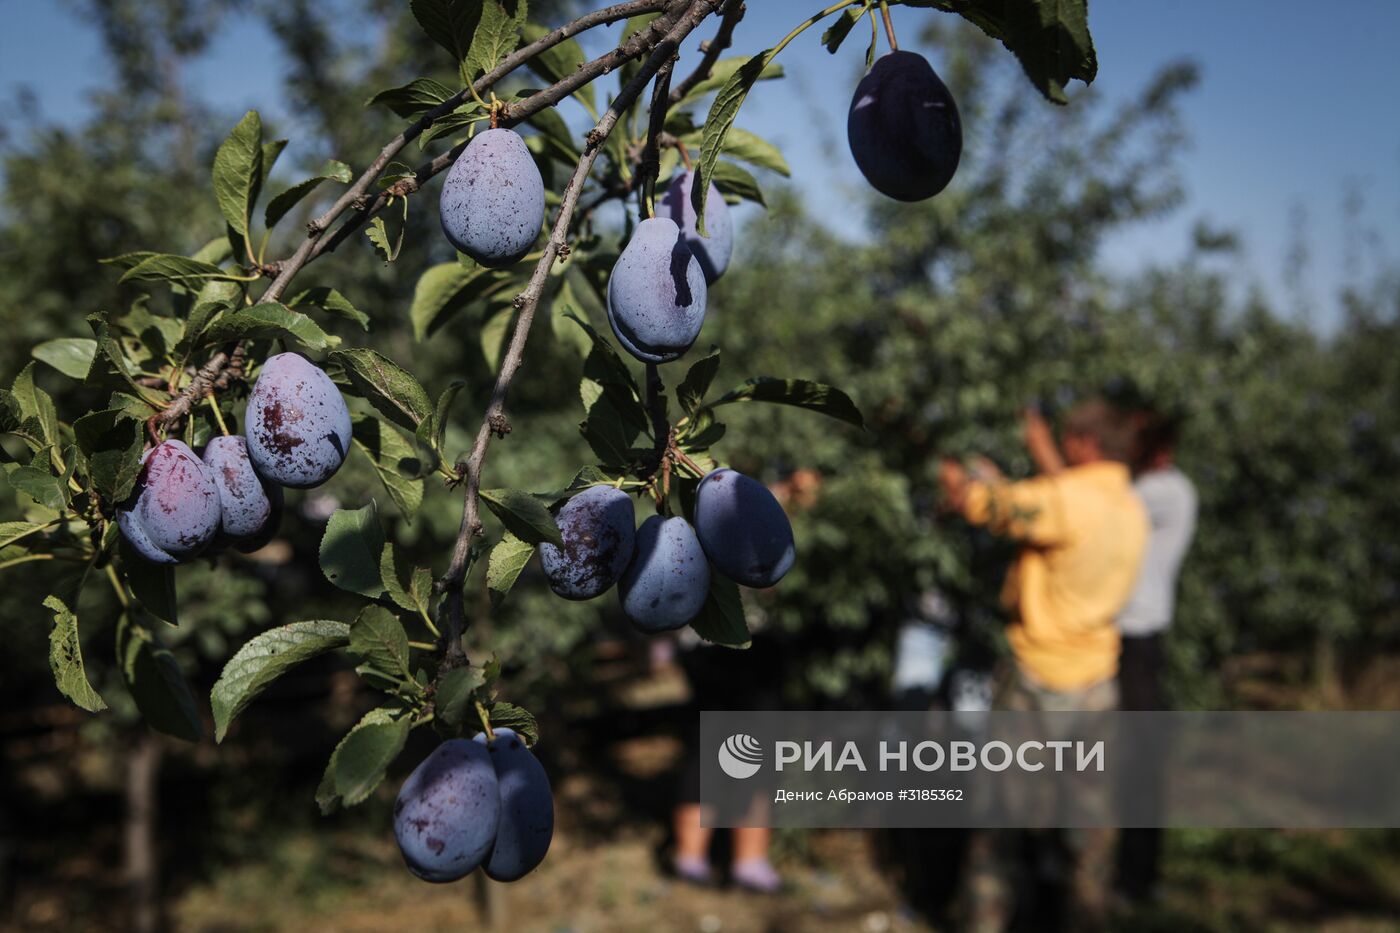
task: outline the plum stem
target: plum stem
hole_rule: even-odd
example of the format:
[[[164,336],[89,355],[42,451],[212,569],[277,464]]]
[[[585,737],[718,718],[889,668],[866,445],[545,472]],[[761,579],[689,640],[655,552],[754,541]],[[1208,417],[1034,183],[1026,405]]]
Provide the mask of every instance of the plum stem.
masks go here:
[[[223,417],[215,396],[211,393],[205,398],[223,435],[227,437],[231,434]]]
[[[883,23],[887,38],[891,51],[898,51],[898,46],[890,12],[886,0],[879,0],[879,7]]]
[[[488,740],[493,742],[496,736],[491,725],[487,711],[483,703],[479,700],[474,700],[474,705]]]

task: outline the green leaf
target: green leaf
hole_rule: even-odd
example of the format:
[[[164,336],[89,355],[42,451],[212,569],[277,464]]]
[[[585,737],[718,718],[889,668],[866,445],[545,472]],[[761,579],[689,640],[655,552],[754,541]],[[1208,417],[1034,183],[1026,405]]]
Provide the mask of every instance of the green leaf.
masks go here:
[[[340,588],[375,600],[385,595],[379,571],[379,560],[384,541],[383,531],[378,518],[375,503],[371,503],[357,510],[339,509],[331,516],[320,546],[320,566],[327,579]]]
[[[51,595],[44,600],[43,605],[54,612],[54,626],[49,639],[49,662],[58,690],[79,707],[90,712],[97,712],[107,708],[107,704],[88,681],[82,656],[77,617],[59,597]]]
[[[413,679],[409,661],[409,647],[407,634],[399,620],[392,613],[380,606],[367,606],[350,626],[348,649],[351,655],[375,671],[396,682],[405,682]]]
[[[197,742],[203,738],[203,724],[195,698],[173,654],[158,641],[153,632],[134,620],[129,612],[122,616],[117,633],[117,660],[125,682],[140,713],[152,728],[179,738]]]
[[[421,505],[424,491],[422,463],[415,448],[404,439],[396,429],[379,419],[356,413],[352,418],[352,432],[353,446],[368,458],[395,505],[408,519],[412,519]]]
[[[790,176],[790,168],[779,150],[773,144],[749,131],[736,127],[729,130],[722,147],[722,155],[748,162],[761,168],[769,169],[785,176]],[[683,142],[692,145],[703,142],[703,138],[707,130],[683,136]]]
[[[467,384],[462,380],[454,380],[440,395],[432,417],[432,436],[428,439],[431,446],[435,449],[441,449],[449,419],[451,407],[456,397]]]
[[[108,409],[85,415],[74,422],[73,428],[77,446],[85,460],[90,483],[108,504],[122,503],[131,492],[140,472],[144,441],[140,423],[130,418],[120,409]]]
[[[35,347],[31,352],[34,358],[46,363],[65,375],[78,380],[84,379],[90,369],[97,350],[97,342],[89,338],[60,338],[43,342]]]
[[[294,306],[305,304],[317,307],[328,313],[352,321],[365,330],[369,329],[369,316],[354,306],[344,295],[334,288],[324,287],[315,287],[301,292],[294,297],[288,304]]]
[[[687,415],[692,414],[699,407],[717,374],[720,362],[720,350],[716,347],[712,347],[710,352],[690,366],[684,379],[676,390],[679,403]]]
[[[69,493],[65,477],[55,476],[52,470],[51,447],[45,447],[35,452],[30,464],[12,469],[7,476],[10,484],[17,491],[27,495],[42,506],[60,511],[68,507]]]
[[[511,534],[532,545],[547,542],[557,545],[562,545],[559,529],[544,502],[530,493],[514,489],[493,489],[480,491],[481,498]]]
[[[490,270],[472,263],[469,267],[457,261],[433,266],[424,272],[416,284],[409,314],[416,339],[421,340],[437,331],[452,315],[476,301],[484,299],[509,281],[509,272],[505,270]]]
[[[178,608],[174,578],[174,568],[169,565],[158,564],[141,557],[123,536],[120,540],[121,570],[132,595],[152,616],[171,625],[178,625]]]
[[[350,643],[350,626],[339,621],[297,621],[262,633],[243,645],[225,665],[211,692],[211,704],[215,726],[215,742],[221,742],[233,720],[274,681],[295,666],[315,657],[346,646]]]
[[[512,304],[507,303],[496,310],[482,325],[479,336],[481,349],[489,369],[494,373],[498,372],[501,359],[505,354],[514,329],[514,323],[519,313]]]
[[[715,571],[711,576],[711,585],[706,602],[698,616],[689,624],[702,639],[714,644],[735,648],[748,648],[752,640],[745,619],[740,593],[737,585]]]
[[[731,162],[721,161],[716,164],[713,182],[718,190],[725,195],[731,195],[766,207],[766,200],[756,180],[750,172]]]
[[[366,234],[375,246],[384,255],[386,264],[394,262],[403,243],[403,228],[401,227],[397,241],[391,247],[387,227],[383,218],[376,215],[366,229]]]
[[[273,197],[265,209],[265,226],[270,229],[286,215],[293,207],[310,194],[324,181],[329,180],[348,184],[352,179],[352,172],[349,166],[337,160],[328,160],[321,166],[316,175],[293,186]]]
[[[230,275],[214,264],[173,254],[152,254],[127,270],[118,280],[122,283],[133,281],[161,281],[184,287],[217,278],[230,279]]]
[[[499,607],[534,553],[535,545],[522,540],[508,532],[491,550],[488,561],[487,576],[487,583],[493,612]]]
[[[11,390],[12,397],[18,405],[22,418],[27,421],[32,419],[37,423],[39,439],[57,448],[62,442],[56,408],[51,397],[34,383],[35,366],[32,362],[27,364],[13,382]]]
[[[704,210],[710,184],[714,179],[715,167],[741,106],[753,85],[759,78],[775,53],[771,48],[754,56],[733,72],[715,96],[704,126],[700,160],[696,169],[698,179],[692,190],[692,201],[697,213],[697,231],[703,236],[708,234],[704,224]]]
[[[364,801],[382,781],[388,768],[401,752],[411,729],[411,723],[395,710],[382,707],[367,713],[336,746],[315,797],[324,815],[331,813],[340,805],[352,806]]]
[[[198,346],[207,326],[217,315],[242,304],[242,291],[236,283],[212,279],[203,286],[194,305],[186,319],[183,332],[173,350],[178,355],[185,355]]]
[[[391,421],[413,432],[425,418],[430,417],[433,409],[426,392],[416,378],[393,362],[375,351],[366,349],[334,351],[330,356],[331,360],[340,363],[354,386],[373,407]]]
[[[465,128],[488,119],[490,112],[477,101],[471,100],[462,104],[452,111],[436,118],[431,126],[419,135],[419,150],[426,148],[427,144],[436,139],[454,134]]]
[[[481,10],[480,19],[472,39],[463,76],[469,78],[490,71],[507,55],[518,47],[527,12],[527,0],[478,0]]]
[[[536,55],[527,62],[528,68],[551,84],[557,83],[577,71],[587,59],[582,47],[574,38],[568,38]],[[523,38],[528,43],[533,43],[551,31],[547,28],[530,23],[524,25]],[[573,94],[584,102],[591,111],[596,110],[596,99],[592,84],[585,84]]]
[[[410,0],[410,8],[415,18],[428,36],[452,55],[454,63],[461,63],[466,59],[472,45],[473,39],[482,15],[482,0]]]
[[[387,542],[380,558],[380,573],[386,589],[391,599],[401,608],[427,616],[430,610],[431,590],[432,583],[430,573],[422,568],[415,569],[410,587],[405,589],[399,576],[396,551],[392,543]],[[419,581],[426,576],[426,587]]]
[[[404,118],[414,117],[439,106],[456,95],[457,91],[438,81],[428,78],[417,78],[405,85],[381,91],[368,100],[364,106],[385,105],[397,115]]]
[[[782,379],[771,377],[760,377],[747,381],[704,407],[708,409],[729,403],[755,401],[791,405],[822,413],[864,429],[863,416],[846,393],[828,385],[800,379]]]
[[[1090,84],[1097,75],[1097,59],[1088,23],[1087,0],[906,0],[907,5],[933,8],[961,15],[1015,54],[1031,82],[1048,99],[1061,105],[1068,102],[1064,87],[1073,78]]]
[[[8,547],[28,536],[52,527],[53,522],[34,523],[23,521],[12,521],[10,522],[0,522],[0,548]]]
[[[219,207],[230,228],[245,239],[248,235],[249,225],[262,177],[263,152],[261,142],[262,130],[260,117],[257,111],[249,111],[220,146],[215,157],[213,169],[213,185]]]
[[[865,14],[865,7],[858,8],[852,7],[846,9],[823,33],[820,40],[824,47],[832,54],[836,53],[853,28]]]
[[[439,679],[435,700],[436,716],[453,729],[459,729],[475,715],[473,693],[485,684],[486,679],[482,669],[474,666],[462,666],[449,671]]]
[[[289,338],[312,350],[322,350],[340,344],[340,339],[328,334],[308,316],[277,302],[267,302],[223,314],[205,332],[202,342],[209,345],[219,344],[242,339]]]
[[[523,708],[507,702],[497,701],[488,707],[488,717],[493,729],[508,728],[520,735],[528,747],[537,744],[539,740],[539,728],[534,716]]]

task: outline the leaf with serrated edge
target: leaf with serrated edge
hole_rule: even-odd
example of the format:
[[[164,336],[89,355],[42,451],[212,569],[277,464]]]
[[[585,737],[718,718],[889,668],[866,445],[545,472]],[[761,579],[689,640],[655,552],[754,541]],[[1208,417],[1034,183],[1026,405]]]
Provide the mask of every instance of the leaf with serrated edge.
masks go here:
[[[508,533],[492,549],[488,560],[487,583],[493,611],[499,607],[534,554],[535,546]]]
[[[293,667],[307,660],[348,645],[351,627],[341,622],[316,620],[295,622],[261,633],[243,645],[225,665],[211,692],[210,698],[215,725],[215,741],[221,742],[233,720],[270,684]]]
[[[378,518],[376,505],[372,502],[357,510],[338,509],[330,518],[320,546],[320,566],[327,579],[338,587],[374,599],[383,595],[384,589],[379,570],[379,561],[384,541],[383,531]]]
[[[42,604],[54,612],[54,627],[50,634],[49,645],[49,661],[57,689],[77,706],[90,712],[97,712],[107,708],[107,704],[88,681],[82,656],[77,617],[59,597],[50,595]]]
[[[492,489],[480,491],[480,497],[508,530],[519,538],[533,544],[547,542],[562,546],[559,529],[545,504],[537,497],[527,492],[514,489]]]
[[[220,146],[215,157],[213,169],[213,186],[219,207],[230,228],[242,236],[247,237],[252,207],[261,181],[263,154],[261,143],[262,130],[260,117],[257,111],[249,111]]]
[[[341,364],[354,385],[374,408],[395,423],[411,431],[415,430],[420,422],[431,414],[433,409],[426,392],[416,378],[392,361],[372,350],[356,349],[332,352],[330,359]]]
[[[737,585],[720,574],[714,572],[711,576],[711,587],[700,613],[690,624],[693,630],[703,639],[714,644],[735,648],[746,648],[752,643],[745,618],[740,593]]]
[[[846,393],[832,386],[801,379],[783,379],[772,377],[759,377],[747,381],[704,407],[711,408],[730,403],[755,401],[790,405],[818,412],[864,429],[863,416]]]
[[[350,654],[377,671],[396,681],[406,681],[413,679],[409,662],[409,640],[402,623],[391,612],[379,606],[369,606],[363,609],[350,628],[349,643],[348,647]]]

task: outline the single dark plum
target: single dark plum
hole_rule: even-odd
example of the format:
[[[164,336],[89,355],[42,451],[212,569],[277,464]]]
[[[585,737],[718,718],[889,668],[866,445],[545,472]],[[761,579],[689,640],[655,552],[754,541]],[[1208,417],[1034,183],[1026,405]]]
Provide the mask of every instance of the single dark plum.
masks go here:
[[[553,797],[548,777],[543,767],[513,730],[497,727],[494,739],[488,742],[484,733],[479,733],[473,740],[487,747],[499,782],[501,813],[494,846],[484,865],[484,872],[493,880],[507,882],[518,880],[539,865],[546,856],[552,839],[554,824]]]
[[[296,488],[308,488],[320,485],[334,475],[346,458],[351,440],[351,418],[343,397],[328,375],[299,354],[287,352],[267,359],[249,398],[246,414],[246,448],[259,477],[279,485]]]
[[[562,547],[544,542],[540,548],[541,565],[555,594],[567,599],[586,600],[600,595],[615,584],[632,557],[635,537],[635,514],[631,497],[620,490],[609,486],[594,486],[576,495],[561,507],[556,517],[563,541]]]
[[[680,227],[670,218],[654,217],[640,223],[612,269],[608,284],[608,319],[620,343],[636,358],[648,363],[663,363],[678,359],[694,343],[704,322],[707,298],[707,289],[704,272],[682,236]]]
[[[962,131],[957,106],[948,89],[925,58],[911,51],[894,51],[880,58],[857,86],[848,115],[848,142],[857,165],[873,188],[894,199],[909,202],[930,198],[945,188],[956,172],[962,151]]]
[[[623,610],[634,625],[643,632],[654,633],[679,628],[692,620],[704,606],[710,586],[710,568],[694,530],[683,517],[666,518],[656,515],[647,519],[637,531],[635,553],[632,561],[618,584]]]
[[[245,437],[234,435],[216,437],[210,440],[204,450],[202,458],[212,474],[220,495],[221,507],[221,536],[240,550],[250,552],[266,544],[276,532],[280,521],[283,496],[281,487],[264,481],[256,473],[248,454]]]
[[[724,274],[731,259],[733,244],[733,230],[728,205],[714,184],[710,185],[706,202],[706,225],[708,236],[699,236],[696,223],[696,212],[691,199],[695,176],[693,172],[684,169],[673,178],[658,205],[658,214],[674,221],[682,230],[686,243],[701,266],[708,284],[712,284]]]
[[[394,810],[394,828],[398,844],[409,871],[429,882],[452,882],[470,873],[486,859],[494,843],[501,816],[499,784],[489,751],[482,745],[465,739],[455,739],[444,742],[413,771],[399,791]]]
[[[174,564],[193,559],[206,549],[218,531],[221,513],[219,492],[211,472],[185,443],[168,439],[145,453],[137,482],[129,499],[117,511],[119,528],[139,554],[157,563]]]
[[[794,538],[790,522],[776,498],[762,483],[727,467],[708,473],[698,486],[694,512],[696,531],[702,547],[716,569],[737,583],[756,588],[772,587],[788,572],[795,560]]]
[[[484,266],[495,268],[511,265],[526,255],[540,234],[545,214],[545,192],[542,177],[522,137],[511,129],[489,129],[476,135],[449,170],[440,195],[440,216],[444,232],[455,248]]]

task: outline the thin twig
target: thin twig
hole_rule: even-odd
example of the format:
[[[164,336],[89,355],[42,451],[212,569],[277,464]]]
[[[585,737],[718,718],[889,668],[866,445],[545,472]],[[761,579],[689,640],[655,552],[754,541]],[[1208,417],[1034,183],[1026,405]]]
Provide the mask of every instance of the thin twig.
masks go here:
[[[713,67],[721,54],[732,44],[733,31],[746,12],[744,0],[727,0],[722,12],[722,18],[715,36],[702,45],[703,56],[693,72],[676,85],[671,91],[669,100],[672,105],[680,102],[696,85],[710,77]]]
[[[442,668],[448,669],[466,662],[461,642],[465,626],[463,586],[475,538],[481,533],[479,494],[482,468],[492,438],[506,429],[505,403],[509,388],[522,363],[525,343],[555,258],[566,243],[572,219],[583,188],[599,152],[623,114],[632,105],[659,70],[672,59],[682,40],[715,10],[715,0],[696,0],[686,5],[678,4],[674,9],[684,11],[675,18],[675,25],[656,41],[647,61],[619,94],[593,129],[586,134],[584,152],[562,195],[561,204],[548,243],[524,291],[515,299],[519,314],[477,437],[462,469],[465,479],[463,517],[448,569],[435,583],[435,590],[444,596],[439,619],[443,633],[445,652]]]

